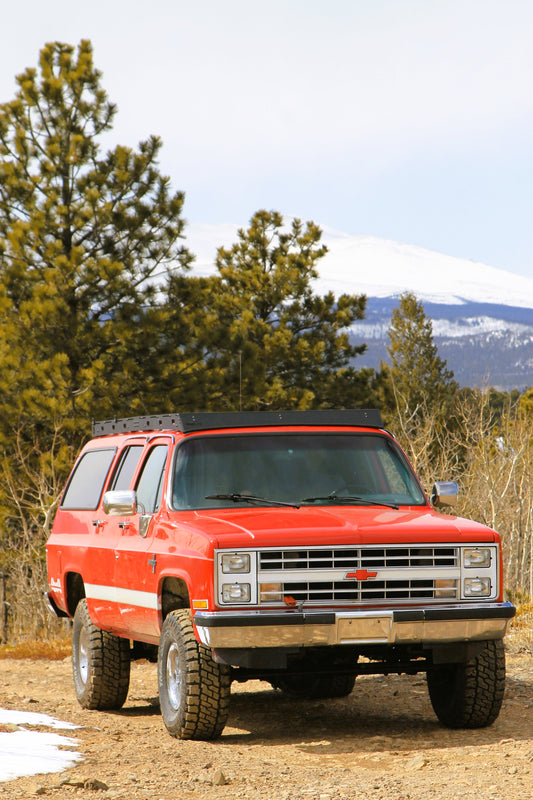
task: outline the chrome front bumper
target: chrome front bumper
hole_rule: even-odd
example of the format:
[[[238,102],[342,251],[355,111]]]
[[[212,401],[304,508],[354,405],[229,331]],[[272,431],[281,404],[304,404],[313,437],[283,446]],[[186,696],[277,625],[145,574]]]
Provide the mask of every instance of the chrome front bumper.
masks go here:
[[[468,604],[395,610],[289,611],[196,612],[193,620],[201,642],[211,648],[241,648],[338,645],[347,644],[431,644],[499,639],[504,636],[509,621],[515,614],[514,605],[507,603]]]

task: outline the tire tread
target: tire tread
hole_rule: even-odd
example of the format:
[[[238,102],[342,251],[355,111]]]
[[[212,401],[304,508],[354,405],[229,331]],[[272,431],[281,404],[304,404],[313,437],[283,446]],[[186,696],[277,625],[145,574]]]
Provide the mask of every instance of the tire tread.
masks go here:
[[[210,650],[196,640],[189,610],[181,609],[170,613],[165,621],[161,639],[170,636],[176,640],[181,639],[184,650],[184,669],[187,687],[184,711],[177,719],[165,719],[165,703],[160,697],[164,723],[171,734],[182,739],[212,740],[220,736],[226,723],[229,711],[230,689],[230,669],[214,662]],[[164,685],[164,664],[159,664],[159,677],[160,695]]]
[[[118,710],[123,706],[128,694],[130,677],[130,665],[129,642],[97,627],[91,621],[87,606],[86,600],[81,600],[76,610],[75,619],[75,626],[84,627],[88,633],[89,651],[89,671],[87,683],[82,687],[76,675],[77,663],[75,631],[73,629],[73,664],[74,680],[78,701],[82,707],[91,710]]]

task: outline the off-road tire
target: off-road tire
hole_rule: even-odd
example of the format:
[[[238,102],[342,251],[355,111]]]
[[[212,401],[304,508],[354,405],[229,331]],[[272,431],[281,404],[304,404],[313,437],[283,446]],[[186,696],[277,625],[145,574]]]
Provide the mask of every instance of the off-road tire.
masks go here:
[[[449,728],[479,728],[488,726],[494,722],[500,711],[504,695],[505,679],[505,654],[502,640],[485,641],[485,647],[476,657],[464,663],[436,665],[429,669],[427,675],[428,690],[433,708],[440,722]]]
[[[211,740],[220,736],[228,718],[231,680],[229,667],[217,664],[212,658],[210,650],[196,640],[193,629],[190,612],[186,610],[176,610],[167,615],[163,625],[159,645],[158,670],[158,681],[160,705],[164,724],[171,735],[180,739]]]
[[[299,675],[287,675],[278,679],[272,683],[274,687],[291,696],[302,699],[329,699],[345,697],[352,692],[355,682],[355,676],[342,674],[322,675]]]
[[[74,683],[77,700],[84,709],[116,710],[122,707],[127,697],[130,677],[130,663],[129,642],[97,627],[91,622],[86,600],[82,599],[78,604],[74,617],[72,636],[72,662]]]

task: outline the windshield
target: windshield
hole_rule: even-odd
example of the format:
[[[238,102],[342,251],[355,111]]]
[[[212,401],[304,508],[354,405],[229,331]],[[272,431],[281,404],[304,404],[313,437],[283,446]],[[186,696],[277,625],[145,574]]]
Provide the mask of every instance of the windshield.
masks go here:
[[[329,433],[307,433],[271,433],[197,436],[186,439],[177,450],[172,487],[172,506],[177,509],[201,509],[251,506],[272,506],[284,503],[300,506],[342,504],[364,505],[381,504],[392,505],[423,505],[426,500],[414,475],[402,454],[390,438],[377,434]]]

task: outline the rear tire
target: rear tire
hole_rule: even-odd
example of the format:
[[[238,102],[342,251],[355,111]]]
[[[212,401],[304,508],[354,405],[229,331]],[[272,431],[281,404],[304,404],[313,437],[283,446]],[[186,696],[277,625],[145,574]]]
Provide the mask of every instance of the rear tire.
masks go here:
[[[440,722],[449,728],[479,728],[488,726],[494,722],[500,711],[504,695],[505,681],[505,652],[502,640],[485,641],[485,648],[474,658],[464,663],[437,665],[428,670],[427,677],[428,690],[433,708]]]
[[[77,699],[81,706],[86,709],[115,710],[120,709],[126,700],[129,688],[130,666],[129,642],[97,627],[92,623],[88,612],[86,599],[82,599],[78,604],[73,621],[72,644],[72,660],[74,684]]]
[[[172,736],[182,739],[209,740],[217,738],[222,732],[228,718],[231,680],[229,667],[213,662],[210,650],[196,640],[193,629],[190,612],[186,610],[175,610],[166,617],[162,629],[159,646],[158,669],[158,681],[161,712],[165,726]]]

